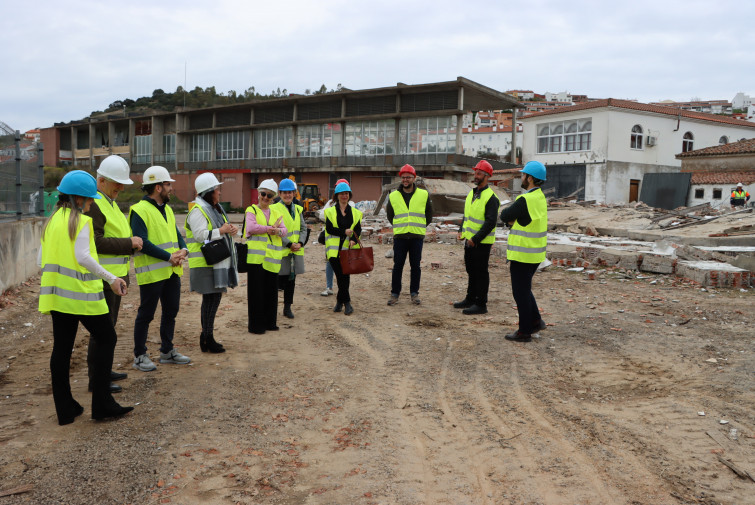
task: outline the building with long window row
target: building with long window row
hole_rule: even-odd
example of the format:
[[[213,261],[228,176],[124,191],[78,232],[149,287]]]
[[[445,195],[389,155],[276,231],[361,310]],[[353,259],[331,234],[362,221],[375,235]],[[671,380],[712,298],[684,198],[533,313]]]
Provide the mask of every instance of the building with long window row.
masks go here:
[[[337,92],[314,95],[293,95],[283,98],[199,109],[182,109],[169,113],[114,115],[56,124],[42,131],[42,140],[45,144],[45,163],[52,166],[66,163],[92,171],[110,154],[122,155],[129,162],[136,177],[151,165],[162,165],[175,175],[176,195],[185,202],[194,198],[193,181],[198,173],[212,171],[224,183],[222,199],[235,207],[245,207],[255,199],[254,188],[266,177],[278,180],[293,174],[297,181],[316,184],[327,199],[336,179],[343,178],[350,180],[355,200],[374,200],[380,197],[383,184],[390,182],[402,165],[409,162],[424,177],[458,179],[467,178],[478,159],[464,154],[462,118],[465,113],[492,110],[516,110],[520,105],[516,98],[461,77],[453,81],[415,85],[398,84],[390,87],[354,91],[345,89]],[[494,162],[494,169],[506,169],[514,165]]]

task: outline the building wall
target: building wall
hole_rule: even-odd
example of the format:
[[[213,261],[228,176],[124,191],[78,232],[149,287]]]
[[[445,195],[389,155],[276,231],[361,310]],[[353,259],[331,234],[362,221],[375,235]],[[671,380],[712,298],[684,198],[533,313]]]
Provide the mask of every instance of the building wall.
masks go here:
[[[44,148],[43,162],[45,166],[57,166],[59,162],[60,140],[58,129],[54,127],[41,129],[41,138]]]
[[[691,185],[688,195],[687,202],[687,206],[693,206],[708,203],[715,208],[729,208],[730,204],[730,197],[732,193],[736,188],[736,184],[720,183],[718,184],[705,184]],[[703,190],[703,198],[697,198],[696,196],[697,190]],[[720,198],[714,198],[714,190],[720,190]],[[745,186],[745,190],[753,194],[752,190]]]
[[[638,189],[638,196],[641,191],[642,181],[645,174],[650,173],[666,173],[678,171],[677,167],[650,164],[619,162],[621,161],[608,161],[604,163],[590,164],[586,166],[586,177],[585,200],[595,200],[600,203],[613,204],[623,204],[629,202],[631,183],[632,179],[640,181]]]
[[[725,156],[713,156],[684,158],[682,162],[682,172],[709,171],[748,171],[755,170],[755,154],[745,154],[747,155]]]
[[[47,219],[39,217],[10,222],[0,223],[0,267],[0,293],[25,281],[31,277],[39,274],[40,270],[36,262],[41,241],[41,234]]]

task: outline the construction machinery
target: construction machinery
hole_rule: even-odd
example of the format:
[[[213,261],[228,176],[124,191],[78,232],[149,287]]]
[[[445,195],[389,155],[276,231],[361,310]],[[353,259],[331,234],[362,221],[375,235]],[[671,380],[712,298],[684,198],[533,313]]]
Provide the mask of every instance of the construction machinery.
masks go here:
[[[300,195],[299,199],[302,206],[305,217],[309,217],[324,206],[325,202],[321,194],[317,184],[307,183],[298,183],[297,188]]]

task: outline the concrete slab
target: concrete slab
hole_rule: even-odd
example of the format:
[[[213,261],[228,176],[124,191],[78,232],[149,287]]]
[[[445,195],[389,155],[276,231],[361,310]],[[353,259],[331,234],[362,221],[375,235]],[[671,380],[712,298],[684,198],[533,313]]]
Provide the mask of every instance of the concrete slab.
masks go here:
[[[640,265],[640,271],[664,274],[671,274],[675,273],[675,270],[677,259],[668,254],[659,254],[652,252],[646,252],[641,252],[642,257],[642,261]]]
[[[751,282],[751,275],[749,271],[734,266],[726,263],[711,261],[693,261],[679,260],[676,267],[676,272],[677,276],[692,280],[706,287],[717,287],[746,288],[750,286]]]

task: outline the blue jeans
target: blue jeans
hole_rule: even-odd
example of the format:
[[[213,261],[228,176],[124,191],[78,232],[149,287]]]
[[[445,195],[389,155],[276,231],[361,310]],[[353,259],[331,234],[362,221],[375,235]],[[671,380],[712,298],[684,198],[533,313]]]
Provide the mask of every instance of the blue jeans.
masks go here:
[[[329,261],[326,258],[326,285],[327,289],[331,289],[332,291],[333,284],[333,280],[334,272],[332,267]]]
[[[414,295],[419,293],[421,274],[420,264],[424,240],[416,238],[410,239],[394,238],[393,250],[394,252],[394,263],[392,271],[392,281],[391,294],[397,296],[400,294],[402,287],[402,275],[407,255],[409,256],[410,268],[410,294]]]

